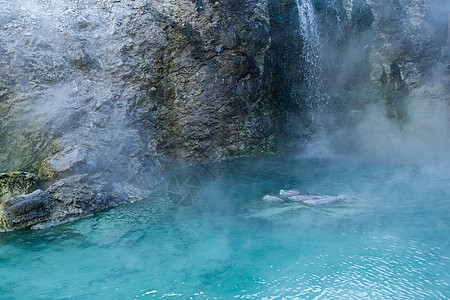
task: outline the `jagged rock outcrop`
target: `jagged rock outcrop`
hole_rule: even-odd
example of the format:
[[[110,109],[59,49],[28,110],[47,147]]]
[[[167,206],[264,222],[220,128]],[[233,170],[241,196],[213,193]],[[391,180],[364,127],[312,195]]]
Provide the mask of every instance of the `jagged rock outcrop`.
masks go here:
[[[122,183],[108,182],[108,178],[94,178],[87,174],[69,176],[57,181],[48,188],[47,192],[51,195],[53,208],[51,222],[64,222],[68,220],[75,219],[80,216],[84,216],[126,202],[127,196],[136,192],[143,192],[140,190],[136,191],[136,187],[129,188],[126,182],[121,188],[121,194],[112,191],[118,190],[120,188],[114,188],[114,184],[120,184]],[[136,195],[137,199],[140,195]],[[105,188],[106,185],[110,188]]]
[[[49,194],[41,190],[37,190],[30,194],[17,196],[16,196],[4,202],[0,206],[0,230],[11,230],[24,228],[47,221],[51,218],[52,206],[52,202]]]
[[[156,147],[159,152],[166,153],[171,157],[192,161],[219,158],[232,155],[240,155],[254,151],[258,152],[271,147],[273,141],[270,137],[274,127],[271,121],[272,107],[262,99],[263,74],[265,70],[265,58],[270,42],[269,14],[267,1],[185,1],[165,3],[159,0],[154,4],[155,8],[167,22],[166,35],[169,46],[162,49],[157,54],[163,61],[155,75],[159,77],[152,81],[148,91],[155,104],[148,113],[154,122]]]

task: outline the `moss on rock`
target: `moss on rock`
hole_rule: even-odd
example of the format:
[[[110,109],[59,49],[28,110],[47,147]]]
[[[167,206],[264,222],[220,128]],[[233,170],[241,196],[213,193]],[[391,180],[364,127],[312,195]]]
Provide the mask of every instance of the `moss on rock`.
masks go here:
[[[8,173],[0,173],[0,203],[13,197],[16,196],[29,193],[37,184],[39,180],[37,175],[32,173],[22,172],[12,172]]]

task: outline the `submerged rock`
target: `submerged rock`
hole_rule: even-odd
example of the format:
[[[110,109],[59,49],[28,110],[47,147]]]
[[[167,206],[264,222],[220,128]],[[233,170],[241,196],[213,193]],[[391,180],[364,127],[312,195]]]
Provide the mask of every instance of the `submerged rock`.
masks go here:
[[[281,189],[279,194],[280,194],[281,197],[285,197],[288,198],[293,196],[304,195],[311,195],[313,194],[307,191],[294,189],[295,190],[285,190]]]
[[[8,173],[4,173],[0,174],[0,203],[13,197],[19,195],[28,193],[35,187],[39,180],[37,175],[31,173],[23,172],[12,172]]]
[[[281,198],[284,198],[294,202],[299,202],[305,205],[309,206],[313,206],[324,205],[336,202],[355,202],[360,200],[359,198],[354,196],[344,195],[333,196],[327,195],[317,194],[302,190],[292,189],[294,190],[280,190],[280,197],[268,195],[264,196],[262,200],[266,202],[278,202],[285,201]]]
[[[343,195],[335,196],[323,195],[315,194],[312,194],[308,195],[300,195],[289,197],[290,200],[296,202],[300,202],[305,205],[312,206],[324,205],[336,202],[355,202],[359,200],[359,198],[353,196]]]
[[[327,206],[328,204],[337,203],[359,202],[361,199],[357,197],[348,195],[341,195],[335,196],[318,194],[303,190],[292,189],[294,190],[280,190],[279,195],[281,196],[265,195],[262,199],[262,201],[251,201],[244,203],[240,209],[243,216],[247,218],[255,218],[282,221],[289,214],[294,214],[294,216],[302,211],[305,212],[313,207],[320,206],[324,206],[323,209],[314,209],[313,212],[320,214],[324,214],[336,217],[340,217],[355,213],[361,207],[343,205]]]
[[[19,229],[35,225],[36,224],[47,221],[51,217],[52,207],[51,198],[49,194],[41,190],[37,190],[30,194],[17,196],[3,202],[0,206],[0,230],[10,230]]]
[[[275,196],[266,195],[261,199],[265,202],[281,202],[284,200],[280,198]]]

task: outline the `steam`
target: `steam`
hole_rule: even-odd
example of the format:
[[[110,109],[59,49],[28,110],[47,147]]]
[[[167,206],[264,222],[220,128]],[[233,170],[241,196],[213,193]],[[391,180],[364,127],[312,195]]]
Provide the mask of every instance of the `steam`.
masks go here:
[[[431,162],[437,163],[450,162],[450,156],[448,150],[450,146],[449,119],[449,109],[446,103],[439,101],[429,101],[422,99],[414,99],[409,105],[409,119],[406,123],[401,124],[387,117],[383,109],[377,106],[370,106],[365,110],[361,119],[355,126],[341,129],[333,133],[329,138],[333,141],[333,145],[338,152],[348,155],[356,155],[368,158],[390,162],[424,163]]]
[[[131,110],[138,107],[138,102],[145,98],[145,92],[133,76],[141,76],[135,66],[140,64],[136,61],[128,62],[121,51],[125,48],[132,48],[132,41],[127,32],[134,21],[131,17],[142,11],[143,2],[117,3],[99,0],[64,1],[58,0],[0,0],[0,54],[2,58],[0,65],[0,92],[6,86],[19,101],[12,101],[13,119],[8,131],[13,143],[28,132],[43,131],[43,135],[35,138],[36,152],[44,152],[43,145],[49,146],[54,141],[57,146],[47,157],[50,165],[55,154],[54,165],[69,165],[71,173],[88,174],[102,188],[123,192],[133,199],[141,197],[157,180],[157,163],[152,158],[152,145],[147,136],[141,132],[130,116],[141,118],[140,111],[134,114]],[[16,153],[20,161],[22,153]]]
[[[413,63],[424,64],[424,68],[415,68],[421,72],[419,77],[400,75],[408,84],[408,95],[392,99],[393,103],[405,102],[405,118],[397,119],[388,116],[385,106],[373,86],[374,81],[360,79],[370,77],[364,70],[370,71],[371,66],[368,61],[369,48],[373,45],[374,32],[369,28],[358,32],[354,31],[348,42],[337,46],[332,39],[325,43],[321,57],[332,57],[325,62],[326,68],[323,73],[325,88],[334,100],[326,110],[312,112],[320,127],[311,138],[304,152],[306,156],[323,157],[341,155],[395,163],[441,163],[450,164],[450,104],[448,94],[449,78],[444,54],[447,50],[447,15],[450,11],[450,2],[442,0],[430,0],[422,3],[418,0],[415,4],[424,6],[420,9],[400,1],[404,13],[403,17],[392,12],[390,16],[396,22],[401,22],[412,36],[404,36],[418,43],[431,44],[433,53],[426,53],[434,62],[419,62],[419,55],[410,62],[398,62],[402,71],[406,70],[404,64]],[[333,31],[329,24],[324,24],[325,30]],[[399,44],[398,50],[409,45]],[[416,11],[423,12],[423,15],[415,15]],[[418,77],[422,81],[414,81]]]

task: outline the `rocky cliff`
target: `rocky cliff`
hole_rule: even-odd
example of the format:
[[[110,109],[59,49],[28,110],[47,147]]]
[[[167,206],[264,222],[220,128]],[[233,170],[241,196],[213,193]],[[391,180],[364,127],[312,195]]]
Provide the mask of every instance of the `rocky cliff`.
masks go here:
[[[407,118],[408,103],[412,97],[420,97],[428,99],[441,99],[448,100],[448,77],[447,62],[445,56],[447,49],[446,41],[448,5],[435,6],[440,1],[412,0],[382,1],[367,1],[371,6],[374,21],[373,26],[374,39],[370,57],[372,67],[371,78],[378,90],[381,98],[387,108],[389,116],[401,119]]]
[[[272,3],[272,28],[273,35],[271,57],[278,62],[272,69],[272,83],[269,88],[285,116],[286,130],[295,140],[305,142],[322,130],[330,137],[336,129],[356,125],[366,117],[365,109],[376,104],[384,111],[388,119],[399,124],[408,124],[418,104],[425,106],[435,102],[439,106],[448,106],[450,86],[448,51],[448,15],[450,7],[446,1],[434,0],[398,0],[394,1],[350,0],[284,0]],[[335,139],[344,139],[342,135]]]
[[[2,0],[0,4],[0,125],[0,171],[29,171],[38,173],[42,181],[39,187],[47,189],[53,200],[53,220],[59,221],[88,214],[123,202],[142,199],[161,178],[161,170],[178,162],[200,161],[267,151],[273,148],[273,106],[263,92],[266,54],[270,45],[270,25],[268,2],[263,0],[191,1],[158,0],[154,1],[102,1],[98,0],[64,1]]]

